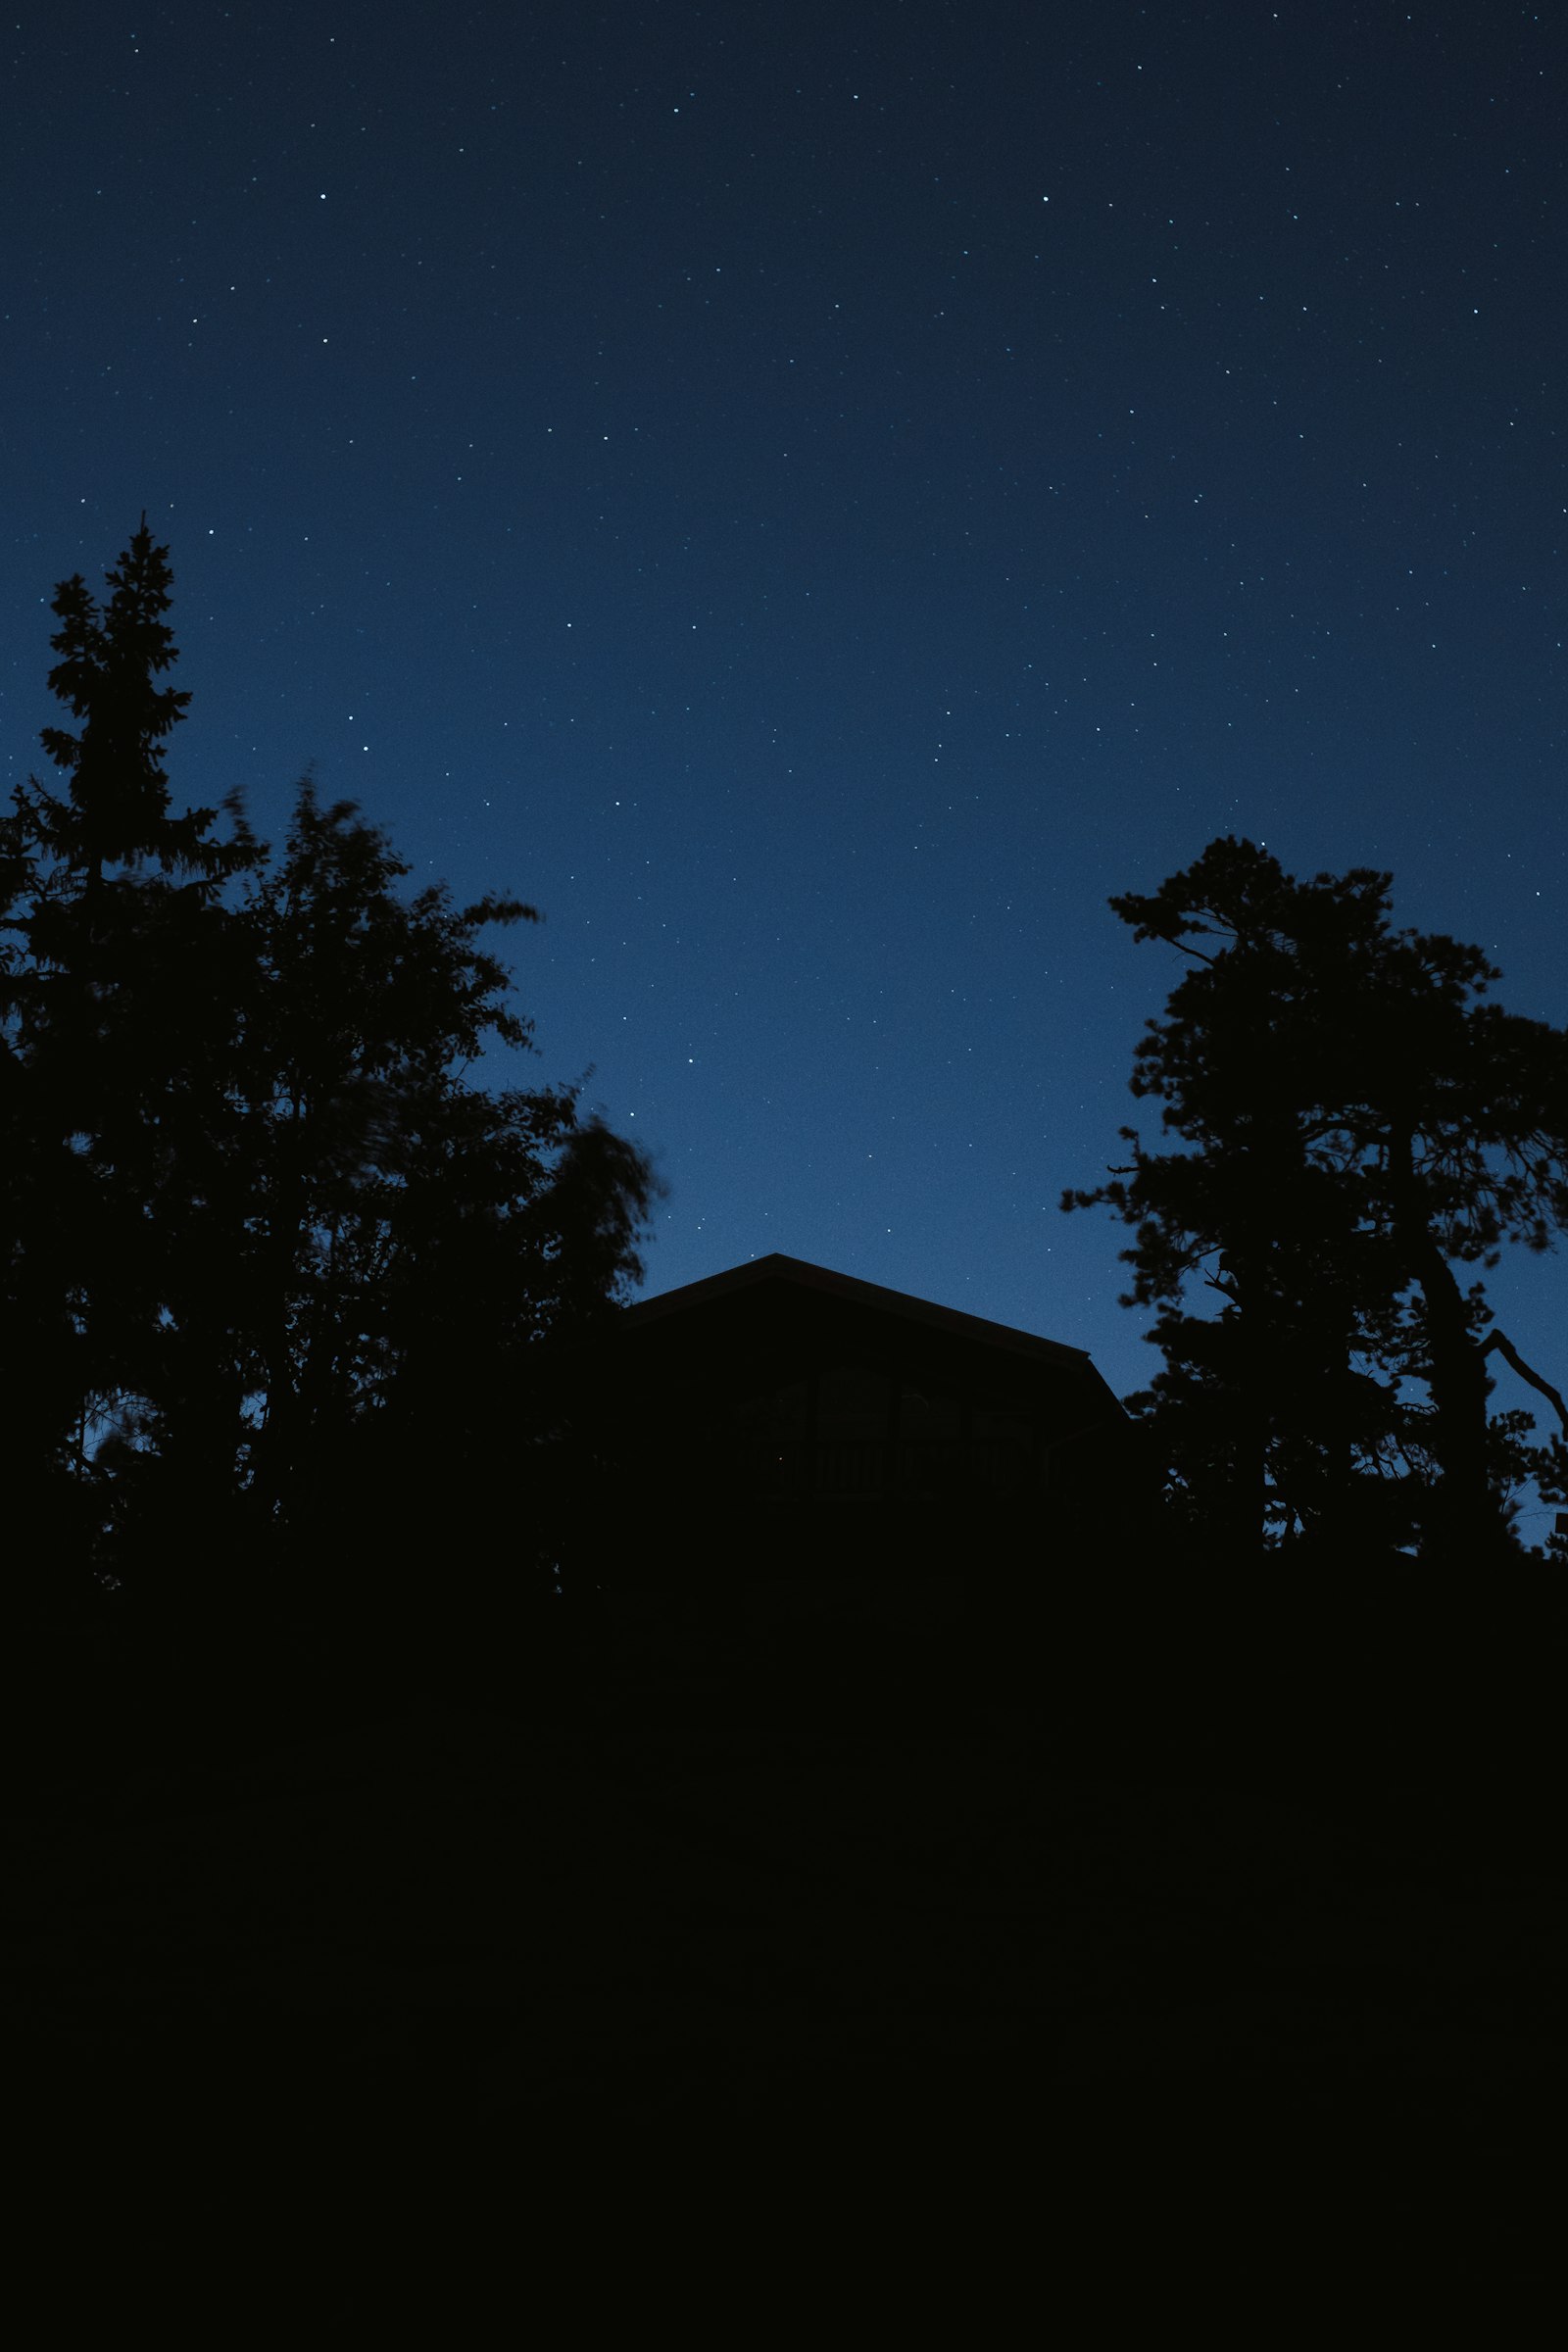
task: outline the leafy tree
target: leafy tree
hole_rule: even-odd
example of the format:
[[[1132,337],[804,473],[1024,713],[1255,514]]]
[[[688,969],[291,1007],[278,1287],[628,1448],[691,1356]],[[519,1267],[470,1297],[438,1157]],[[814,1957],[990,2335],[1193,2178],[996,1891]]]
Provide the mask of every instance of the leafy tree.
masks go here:
[[[161,746],[189,698],[156,682],[173,661],[168,558],[142,524],[98,607],[77,578],[57,592],[54,687],[83,727],[43,737],[71,784],[64,798],[29,780],[0,829],[0,1053],[6,1328],[0,1353],[6,1430],[52,1533],[48,1548],[191,1610],[200,1594],[314,1584],[313,1608],[332,1583],[368,1607],[417,1559],[428,1586],[438,1553],[476,1557],[505,1510],[512,1562],[549,1546],[542,1495],[529,1496],[528,1447],[550,1425],[552,1355],[632,1281],[655,1180],[643,1155],[579,1110],[573,1088],[483,1089],[467,1075],[488,1046],[527,1049],[531,1027],[509,1004],[509,972],[481,941],[488,927],[538,919],[520,901],[492,896],[460,909],[441,886],[404,895],[408,868],[349,803],[324,808],[305,785],[280,858],[254,841],[235,803],[221,841],[207,808],[172,815]]]
[[[1137,1048],[1131,1091],[1162,1102],[1161,1125],[1179,1148],[1155,1153],[1125,1128],[1133,1158],[1094,1191],[1068,1191],[1062,1206],[1108,1205],[1134,1232],[1132,1303],[1152,1307],[1165,1368],[1136,1404],[1167,1445],[1176,1506],[1206,1533],[1241,1550],[1299,1531],[1339,1543],[1419,1541],[1425,1556],[1462,1560],[1504,1544],[1510,1487],[1530,1469],[1523,1413],[1489,1419],[1485,1287],[1455,1270],[1495,1267],[1504,1241],[1545,1250],[1568,1212],[1568,1037],[1485,1002],[1497,973],[1474,947],[1390,925],[1390,875],[1363,869],[1298,883],[1254,845],[1223,838],[1152,894],[1124,894],[1109,903],[1138,937],[1176,944],[1194,963]],[[1195,1283],[1219,1303],[1205,1315],[1190,1304]]]
[[[530,906],[492,897],[459,910],[442,885],[402,897],[408,867],[347,803],[324,808],[303,787],[283,858],[249,888],[240,915],[255,956],[256,988],[236,1083],[244,1162],[230,1200],[238,1221],[213,1239],[231,1274],[226,1286],[194,1263],[170,1326],[170,1350],[185,1367],[165,1392],[199,1420],[210,1408],[209,1369],[220,1353],[228,1392],[220,1461],[233,1464],[252,1528],[286,1537],[291,1549],[343,1542],[380,1562],[465,1523],[470,1546],[506,1503],[519,1564],[529,1545],[514,1529],[521,1456],[550,1424],[550,1366],[563,1342],[608,1311],[640,1270],[636,1245],[655,1188],[645,1159],[597,1121],[581,1119],[572,1088],[479,1090],[466,1076],[490,1037],[516,1051],[530,1045],[530,1025],[509,1005],[507,968],[479,943],[484,928],[538,918]]]

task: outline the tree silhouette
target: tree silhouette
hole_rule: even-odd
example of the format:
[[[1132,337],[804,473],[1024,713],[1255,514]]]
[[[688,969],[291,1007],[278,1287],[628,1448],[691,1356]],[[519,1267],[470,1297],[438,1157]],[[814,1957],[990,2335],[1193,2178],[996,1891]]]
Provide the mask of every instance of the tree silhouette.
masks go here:
[[[29,777],[0,827],[4,949],[0,953],[0,1039],[3,1043],[5,1333],[0,1409],[16,1467],[12,1493],[22,1520],[47,1518],[55,1551],[80,1561],[103,1513],[94,1440],[127,1401],[147,1390],[170,1271],[179,1261],[202,1189],[220,1070],[233,1033],[236,970],[232,922],[220,893],[261,856],[241,821],[217,840],[213,808],[172,814],[162,748],[190,697],[156,682],[177,658],[165,614],[171,602],[167,550],[155,545],[143,519],[98,604],[78,575],[56,590],[51,687],[80,726],[44,730],[45,749],[70,781],[63,796]]]
[[[636,1245],[655,1187],[646,1159],[596,1120],[580,1118],[573,1088],[482,1090],[466,1077],[491,1037],[514,1051],[529,1046],[531,1026],[508,1004],[508,971],[478,941],[485,927],[538,919],[531,907],[493,896],[460,910],[442,885],[400,896],[408,867],[348,803],[326,808],[304,786],[283,858],[249,889],[240,917],[254,954],[255,997],[238,1081],[245,1151],[222,1286],[194,1269],[170,1347],[190,1336],[185,1373],[169,1391],[199,1416],[207,1409],[204,1377],[219,1341],[231,1390],[226,1437],[252,1527],[287,1538],[288,1549],[351,1547],[385,1579],[392,1551],[405,1558],[461,1519],[467,1552],[508,1503],[516,1567],[529,1549],[515,1530],[520,1467],[551,1420],[551,1372],[561,1344],[606,1313],[640,1270]]]
[[[254,840],[235,802],[220,839],[212,808],[172,813],[162,747],[190,698],[158,682],[173,662],[168,556],[142,522],[98,605],[78,576],[57,590],[52,688],[81,725],[42,737],[69,789],[62,795],[29,778],[0,828],[0,1169],[5,1324],[0,1346],[0,1417],[12,1462],[13,1525],[48,1531],[13,1555],[36,1563],[47,1606],[72,1583],[105,1576],[185,1612],[218,1593],[314,1586],[313,1607],[332,1581],[372,1606],[393,1540],[406,1566],[417,1534],[459,1551],[507,1501],[518,1565],[547,1538],[515,1535],[528,1445],[550,1422],[549,1359],[632,1280],[655,1180],[641,1153],[579,1111],[574,1088],[484,1089],[467,1076],[488,1046],[528,1048],[530,1026],[509,1004],[509,975],[480,935],[538,916],[518,901],[494,895],[460,909],[440,885],[403,896],[408,868],[350,803],[323,808],[305,784],[279,858]]]
[[[1262,850],[1227,837],[1151,895],[1124,894],[1109,903],[1137,937],[1178,945],[1194,963],[1137,1048],[1131,1091],[1162,1102],[1161,1125],[1181,1148],[1152,1153],[1128,1127],[1133,1159],[1095,1191],[1069,1190],[1062,1206],[1109,1205],[1134,1231],[1132,1303],[1152,1307],[1165,1368],[1136,1404],[1165,1444],[1178,1509],[1224,1544],[1242,1549],[1303,1531],[1333,1543],[1419,1541],[1424,1556],[1459,1561],[1505,1545],[1509,1488],[1529,1467],[1523,1412],[1488,1418],[1488,1307],[1480,1281],[1463,1288],[1455,1268],[1495,1266],[1505,1240],[1545,1250],[1568,1214],[1568,1037],[1483,1001],[1498,974],[1474,947],[1390,926],[1390,875],[1362,869],[1298,883]],[[1217,1300],[1217,1311],[1192,1311],[1194,1284]]]

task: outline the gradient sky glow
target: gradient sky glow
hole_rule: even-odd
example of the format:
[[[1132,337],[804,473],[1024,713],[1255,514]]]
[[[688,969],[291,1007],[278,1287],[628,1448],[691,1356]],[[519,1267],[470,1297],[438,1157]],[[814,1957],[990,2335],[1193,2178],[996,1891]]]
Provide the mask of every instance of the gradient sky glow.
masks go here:
[[[1182,969],[1173,951],[1133,945],[1104,900],[1155,884],[1229,830],[1262,841],[1293,870],[1391,867],[1398,920],[1483,945],[1511,1009],[1565,1021],[1565,25],[1515,7],[832,4],[398,6],[18,5],[3,31],[3,746],[12,778],[39,767],[53,584],[78,567],[96,583],[145,511],[175,564],[179,680],[196,698],[171,757],[181,802],[242,788],[260,830],[276,834],[302,769],[386,825],[420,879],[519,890],[548,916],[514,956],[547,1078],[593,1072],[586,1098],[654,1151],[670,1190],[648,1259],[655,1292],[775,1249],[1087,1348],[1120,1392],[1157,1365],[1117,1298],[1119,1229],[1055,1203],[1117,1155],[1132,1045]],[[1568,1381],[1563,1263],[1497,1278],[1498,1318],[1549,1379]]]

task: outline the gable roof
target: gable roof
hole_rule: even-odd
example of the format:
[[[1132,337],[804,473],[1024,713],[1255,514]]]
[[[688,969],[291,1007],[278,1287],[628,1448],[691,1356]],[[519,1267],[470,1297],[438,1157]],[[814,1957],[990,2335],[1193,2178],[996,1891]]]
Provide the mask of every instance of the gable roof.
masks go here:
[[[1089,1367],[1089,1351],[930,1301],[780,1253],[774,1252],[622,1308],[621,1325],[642,1326],[743,1292],[771,1285],[818,1294],[907,1320],[929,1330],[1063,1367]]]

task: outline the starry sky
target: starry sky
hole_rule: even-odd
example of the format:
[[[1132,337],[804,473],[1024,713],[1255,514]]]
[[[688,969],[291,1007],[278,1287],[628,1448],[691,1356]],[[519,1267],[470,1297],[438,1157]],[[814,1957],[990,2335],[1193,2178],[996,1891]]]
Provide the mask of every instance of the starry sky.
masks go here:
[[[1152,888],[1226,831],[1266,843],[1291,871],[1391,868],[1398,920],[1485,946],[1510,1009],[1568,1021],[1564,851],[1564,22],[1546,10],[1474,7],[779,0],[127,7],[17,0],[1,32],[1,745],[11,778],[39,767],[53,584],[78,568],[97,583],[145,511],[174,561],[180,683],[196,698],[171,757],[179,803],[243,791],[258,828],[276,837],[302,771],[386,825],[419,880],[518,890],[548,920],[509,944],[541,1058],[499,1079],[587,1079],[583,1100],[650,1148],[669,1188],[648,1256],[651,1293],[776,1249],[1087,1348],[1120,1393],[1158,1367],[1118,1304],[1120,1229],[1055,1204],[1117,1156],[1132,1046],[1183,968],[1106,911],[1110,892]],[[1563,1262],[1524,1260],[1493,1280],[1500,1319],[1547,1377],[1565,1381]]]

